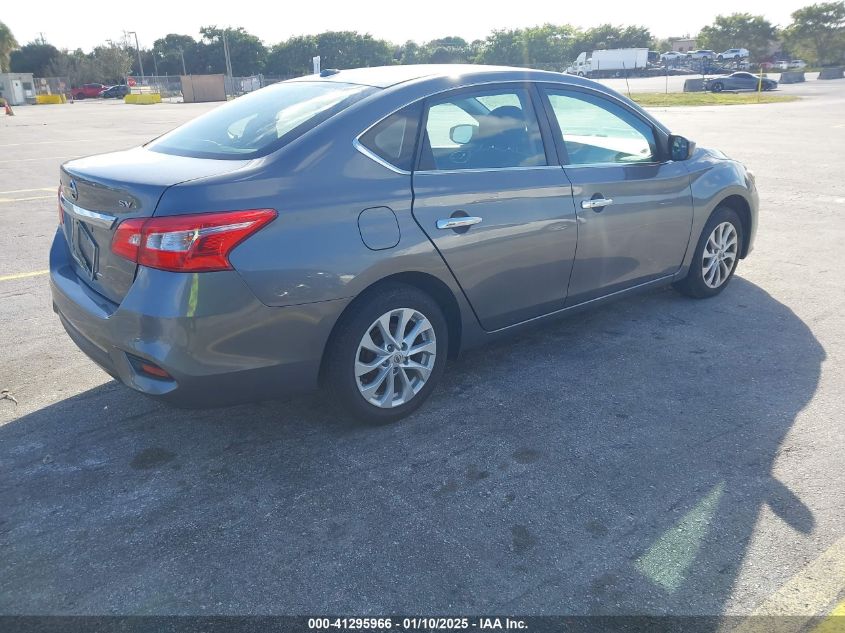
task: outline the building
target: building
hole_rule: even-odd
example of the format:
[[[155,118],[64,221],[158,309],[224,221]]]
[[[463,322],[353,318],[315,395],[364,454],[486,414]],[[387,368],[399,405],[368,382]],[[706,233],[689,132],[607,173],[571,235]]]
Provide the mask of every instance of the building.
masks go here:
[[[27,101],[34,101],[35,97],[34,81],[32,73],[0,73],[0,97],[8,101],[9,105],[21,105],[27,103]]]
[[[683,53],[691,51],[697,50],[697,43],[695,38],[670,38],[672,51]]]

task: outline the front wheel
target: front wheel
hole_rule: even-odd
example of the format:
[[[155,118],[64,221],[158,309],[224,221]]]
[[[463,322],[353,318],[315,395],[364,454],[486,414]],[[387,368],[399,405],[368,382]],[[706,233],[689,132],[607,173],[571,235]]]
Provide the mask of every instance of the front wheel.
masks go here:
[[[698,243],[686,278],[673,285],[681,293],[694,298],[707,298],[717,295],[726,287],[733,275],[737,266],[743,237],[743,227],[738,215],[732,208],[722,206],[716,209],[705,226]]]
[[[722,91],[723,89],[723,84],[719,82],[717,82],[713,84],[712,88],[712,92],[717,93]]]
[[[343,412],[367,423],[383,424],[399,420],[417,409],[431,393],[443,372],[448,351],[448,327],[443,312],[435,300],[417,288],[401,284],[386,284],[359,299],[342,318],[330,342],[324,365],[325,383]]]

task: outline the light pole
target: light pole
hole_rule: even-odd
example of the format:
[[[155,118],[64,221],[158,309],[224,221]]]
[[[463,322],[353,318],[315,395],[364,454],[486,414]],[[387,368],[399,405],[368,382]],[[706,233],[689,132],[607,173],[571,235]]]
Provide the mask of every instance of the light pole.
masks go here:
[[[136,46],[141,76],[141,82],[143,85],[145,78],[142,60],[141,53],[138,40],[137,33],[133,31],[127,31],[128,34],[134,35]]]
[[[183,49],[179,47],[179,51],[181,59],[183,71],[183,75],[187,75],[184,56]]]

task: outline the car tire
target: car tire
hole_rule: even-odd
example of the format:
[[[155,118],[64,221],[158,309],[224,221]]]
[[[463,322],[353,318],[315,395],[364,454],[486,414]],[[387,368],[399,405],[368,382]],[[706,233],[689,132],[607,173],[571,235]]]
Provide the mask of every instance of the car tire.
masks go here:
[[[712,86],[711,90],[715,93],[722,92],[722,91],[724,87],[722,83],[720,82],[715,82]]]
[[[740,256],[743,240],[743,226],[737,213],[731,207],[721,206],[715,209],[701,233],[686,277],[673,285],[677,291],[687,296],[695,298],[709,298],[722,292],[734,275]]]
[[[331,395],[340,413],[366,423],[376,425],[391,423],[407,416],[421,406],[434,389],[445,368],[449,346],[447,321],[438,303],[429,295],[413,286],[397,283],[386,283],[358,297],[337,324],[329,342],[323,365],[323,385]],[[399,337],[400,319],[404,319],[404,337]],[[425,350],[408,354],[415,348]],[[385,324],[390,336],[385,338]],[[362,374],[370,365],[371,370]]]

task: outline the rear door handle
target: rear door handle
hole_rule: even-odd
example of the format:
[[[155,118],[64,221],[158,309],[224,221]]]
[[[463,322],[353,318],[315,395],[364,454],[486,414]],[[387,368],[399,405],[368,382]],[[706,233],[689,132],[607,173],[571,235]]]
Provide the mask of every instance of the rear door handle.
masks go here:
[[[595,198],[597,199],[583,200],[581,201],[581,205],[582,209],[602,208],[609,205],[613,204],[613,200],[608,198]]]
[[[441,230],[454,229],[464,227],[468,227],[482,222],[482,217],[466,216],[458,217],[453,217],[442,219],[438,219],[436,223],[436,227]]]

